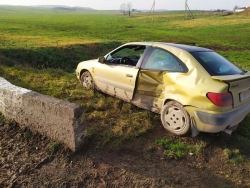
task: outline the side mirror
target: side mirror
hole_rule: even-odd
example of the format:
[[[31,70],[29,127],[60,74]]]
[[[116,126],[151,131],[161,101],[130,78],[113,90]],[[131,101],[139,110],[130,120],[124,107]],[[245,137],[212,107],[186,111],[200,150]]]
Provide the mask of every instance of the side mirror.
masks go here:
[[[107,62],[106,61],[105,57],[103,56],[102,56],[98,58],[98,62],[103,63]]]

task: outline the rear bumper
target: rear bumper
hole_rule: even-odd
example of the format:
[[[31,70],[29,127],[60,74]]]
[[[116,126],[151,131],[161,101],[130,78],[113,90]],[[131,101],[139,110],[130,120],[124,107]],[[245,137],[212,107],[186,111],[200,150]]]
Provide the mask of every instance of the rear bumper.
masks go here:
[[[227,128],[232,127],[236,125],[241,122],[250,111],[250,103],[249,103],[244,106],[230,112],[226,113],[216,114],[211,114],[206,112],[198,111],[200,110],[195,110],[194,113],[196,117],[202,124],[206,124],[206,126],[197,126],[197,127],[199,130],[200,131],[209,132],[213,132],[213,133],[222,131],[226,129]],[[197,124],[198,125],[200,123],[196,122]]]

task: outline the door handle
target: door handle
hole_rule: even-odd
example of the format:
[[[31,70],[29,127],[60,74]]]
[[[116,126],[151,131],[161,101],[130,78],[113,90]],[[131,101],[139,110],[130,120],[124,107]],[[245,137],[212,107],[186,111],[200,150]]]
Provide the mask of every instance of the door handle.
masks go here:
[[[126,74],[126,77],[128,77],[132,78],[134,76],[130,74]]]

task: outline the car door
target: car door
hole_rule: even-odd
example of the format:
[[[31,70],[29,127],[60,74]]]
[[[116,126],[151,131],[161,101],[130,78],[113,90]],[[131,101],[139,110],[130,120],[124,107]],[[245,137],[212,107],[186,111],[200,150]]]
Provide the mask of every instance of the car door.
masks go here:
[[[141,62],[146,47],[141,45],[128,45],[121,48],[107,55],[105,63],[101,63],[93,69],[95,76],[96,84],[99,89],[104,92],[122,99],[126,101],[130,101],[133,97],[133,95],[139,69],[136,65]]]
[[[136,105],[141,107],[155,112],[160,113],[161,108],[164,101],[167,97],[168,93],[165,92],[170,91],[174,91],[174,84],[172,79],[170,75],[186,72],[187,68],[176,56],[166,50],[160,48],[152,47],[151,48],[147,55],[144,59],[140,70],[138,74],[138,78],[135,91],[134,97],[132,102]]]

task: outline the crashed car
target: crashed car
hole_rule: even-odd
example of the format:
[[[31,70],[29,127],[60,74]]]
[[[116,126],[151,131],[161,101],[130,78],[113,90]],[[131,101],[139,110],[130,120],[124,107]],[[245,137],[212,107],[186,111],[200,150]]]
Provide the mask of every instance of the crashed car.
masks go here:
[[[180,44],[165,43],[157,42],[135,42],[125,44],[115,49],[106,55],[93,60],[84,61],[78,64],[76,74],[83,87],[96,89],[100,91],[121,99],[144,109],[161,114],[161,121],[165,129],[176,135],[184,135],[191,134],[195,136],[200,132],[205,132],[214,133],[222,131],[231,134],[250,111],[250,72],[243,70],[212,50],[205,48]]]

